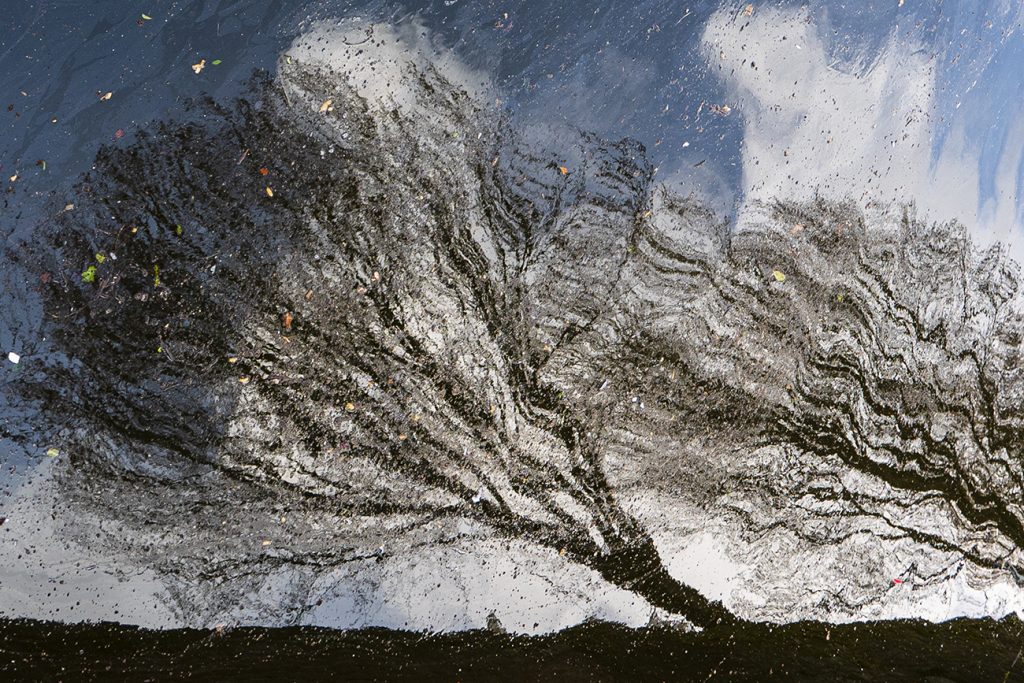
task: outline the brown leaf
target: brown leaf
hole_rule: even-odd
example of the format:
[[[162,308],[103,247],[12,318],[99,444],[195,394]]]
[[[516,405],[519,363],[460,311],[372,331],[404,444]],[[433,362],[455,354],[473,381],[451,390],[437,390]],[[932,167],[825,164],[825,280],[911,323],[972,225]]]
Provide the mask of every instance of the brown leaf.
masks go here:
[[[290,331],[294,319],[292,314],[289,310],[283,314],[282,319],[282,325],[285,330]]]

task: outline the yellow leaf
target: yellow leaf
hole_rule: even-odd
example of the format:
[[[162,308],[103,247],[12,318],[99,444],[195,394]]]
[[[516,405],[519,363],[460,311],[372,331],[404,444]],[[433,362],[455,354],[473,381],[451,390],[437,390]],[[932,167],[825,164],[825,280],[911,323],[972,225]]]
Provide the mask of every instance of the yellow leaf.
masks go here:
[[[230,357],[226,360],[229,364],[233,364],[237,363],[238,359],[237,357]]]
[[[267,196],[272,198],[274,195],[273,191],[270,186],[265,187],[265,192]]]
[[[100,97],[101,102],[102,101],[106,101],[111,99],[113,94],[112,92],[108,91]]]
[[[247,377],[240,377],[238,381],[243,385],[249,383],[250,379],[250,378],[246,376]]]
[[[776,281],[781,282],[785,282],[786,278],[785,274],[778,270],[774,270],[773,275]]]
[[[321,105],[319,109],[320,113],[327,112],[331,107],[333,103],[333,99],[326,99]]]
[[[58,448],[50,447],[46,452],[46,454],[50,457],[55,457],[59,456],[60,452]]]
[[[562,175],[567,175],[569,171],[568,168],[564,166],[560,166],[559,169]]]
[[[353,411],[355,408],[354,404],[350,402],[349,402],[345,404],[345,407],[346,411]]]
[[[198,74],[205,68],[205,59],[201,59],[198,63],[192,65],[192,68],[195,73]]]

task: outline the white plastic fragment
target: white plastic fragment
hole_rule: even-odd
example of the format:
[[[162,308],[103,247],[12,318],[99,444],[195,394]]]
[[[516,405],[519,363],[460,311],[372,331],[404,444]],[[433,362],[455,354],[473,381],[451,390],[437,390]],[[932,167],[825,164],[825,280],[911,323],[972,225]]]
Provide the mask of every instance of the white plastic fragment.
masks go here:
[[[12,351],[8,355],[8,360],[12,363],[17,365],[20,361],[20,355]]]

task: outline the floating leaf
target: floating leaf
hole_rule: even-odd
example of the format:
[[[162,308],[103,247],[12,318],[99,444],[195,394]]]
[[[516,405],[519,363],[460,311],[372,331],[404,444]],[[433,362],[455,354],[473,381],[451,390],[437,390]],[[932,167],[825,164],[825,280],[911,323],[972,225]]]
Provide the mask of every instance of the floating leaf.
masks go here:
[[[159,287],[160,285],[159,270],[159,266],[156,264],[154,264],[154,287]]]
[[[111,99],[113,94],[112,91],[109,91],[104,94],[100,96],[100,100],[103,101],[107,101]]]
[[[218,59],[216,59],[211,62],[211,64],[215,66],[218,65],[222,64],[222,60]]]
[[[259,169],[259,171],[260,175],[265,176],[269,174],[269,170],[265,167],[263,167]]]
[[[333,103],[333,99],[326,99],[321,105],[319,109],[320,113],[327,112],[331,107]]]
[[[238,379],[239,383],[244,385],[249,383],[250,379],[249,377],[245,376],[246,377],[241,377]]]
[[[345,405],[345,410],[348,411],[353,411],[355,408],[354,404],[348,401]]]
[[[773,275],[776,281],[781,282],[785,282],[786,278],[785,274],[778,270],[774,270]]]
[[[142,14],[141,17],[144,20],[152,20],[152,17],[149,16],[145,14]]]
[[[176,234],[180,236],[183,232],[182,226],[180,224],[176,224],[175,229]]]
[[[100,253],[96,253],[95,256],[97,262],[102,264],[106,259],[106,258],[107,257]]]
[[[51,457],[55,457],[59,456],[60,452],[58,448],[53,447],[49,448],[48,448],[46,452],[47,456]]]
[[[748,4],[745,8],[743,14],[748,17],[752,15],[754,11],[754,7],[753,4]]]
[[[205,67],[205,59],[201,59],[198,63],[192,65],[192,69],[196,74],[200,74]]]
[[[270,186],[265,187],[265,192],[267,196],[272,198],[274,195],[273,191]]]
[[[96,266],[90,265],[82,272],[81,277],[82,281],[87,283],[91,283],[95,281],[96,271]]]
[[[567,175],[569,171],[567,167],[563,166],[559,166],[559,171],[560,171],[562,175]]]

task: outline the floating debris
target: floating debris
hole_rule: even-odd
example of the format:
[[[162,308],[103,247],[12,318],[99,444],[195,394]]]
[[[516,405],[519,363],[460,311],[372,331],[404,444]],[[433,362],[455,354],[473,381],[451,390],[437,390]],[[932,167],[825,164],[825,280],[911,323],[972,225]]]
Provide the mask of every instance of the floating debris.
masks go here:
[[[21,356],[13,351],[8,353],[8,359],[11,363],[16,364],[20,363]]]

